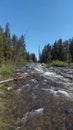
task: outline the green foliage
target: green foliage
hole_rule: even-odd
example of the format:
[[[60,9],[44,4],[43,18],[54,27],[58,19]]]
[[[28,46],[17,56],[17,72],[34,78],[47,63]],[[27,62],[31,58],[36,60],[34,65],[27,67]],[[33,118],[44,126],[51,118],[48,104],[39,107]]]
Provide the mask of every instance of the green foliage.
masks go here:
[[[3,30],[0,26],[0,66],[3,60]]]
[[[25,65],[27,61],[27,57],[26,53],[27,54],[26,50],[25,39],[23,35],[19,36],[21,37],[19,38],[14,34],[11,38],[10,32],[9,23],[6,23],[5,30],[4,32],[1,26],[0,27],[0,74],[5,75],[7,76],[11,74],[13,70],[12,71],[12,67],[15,68],[19,68]],[[28,56],[28,59],[30,59],[30,53]]]
[[[62,67],[67,67],[68,65],[68,63],[62,61],[56,60],[57,61],[52,61],[51,66]]]
[[[72,59],[72,63],[73,61],[73,38],[71,39],[69,39],[69,48]]]
[[[10,62],[6,63],[3,63],[0,68],[0,75],[4,76],[5,77],[11,76],[11,75],[14,70],[14,65],[13,67],[12,63],[8,63]]]
[[[33,52],[30,56],[30,59],[34,62],[38,61],[37,60],[37,59],[34,53]]]
[[[42,54],[40,56],[40,61],[43,62],[47,63],[47,62],[51,61],[51,47],[48,43],[48,45],[45,45],[42,51]]]
[[[30,56],[29,52],[26,53],[26,58],[27,62],[29,62],[31,58],[31,54]]]
[[[45,62],[46,63],[50,62],[54,60],[57,60],[66,62],[70,65],[72,61],[73,63],[73,37],[72,39],[66,40],[63,42],[62,39],[59,39],[57,42],[56,40],[54,44],[51,45],[53,46],[50,46],[50,44],[45,45],[39,57],[40,61],[41,62]]]
[[[5,32],[3,34],[3,47],[4,57],[5,61],[10,60],[12,55],[12,51],[11,40],[10,32],[9,23],[7,23],[5,28]]]

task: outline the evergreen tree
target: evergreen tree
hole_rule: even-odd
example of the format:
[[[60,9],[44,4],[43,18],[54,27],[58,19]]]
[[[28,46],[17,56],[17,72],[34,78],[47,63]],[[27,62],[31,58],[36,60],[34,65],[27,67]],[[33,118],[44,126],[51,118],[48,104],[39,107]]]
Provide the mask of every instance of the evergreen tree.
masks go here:
[[[4,38],[4,43],[3,48],[5,60],[10,60],[12,55],[12,51],[11,42],[10,31],[9,27],[9,23],[7,23],[5,29],[4,35],[2,36],[4,36],[3,40]]]
[[[69,48],[72,59],[72,63],[73,61],[73,38],[71,39],[69,39]]]
[[[23,56],[25,54],[26,50],[25,41],[24,40],[24,36],[23,35],[19,38],[17,46],[17,50],[18,56]]]
[[[62,39],[59,39],[57,43],[57,54],[58,60],[62,60],[63,62],[63,50]]]
[[[42,54],[40,56],[40,62],[45,62],[46,63],[51,61],[51,46],[48,44],[47,46],[46,44],[42,51]]]
[[[9,24],[7,23],[5,27],[5,31],[3,33],[3,30],[1,26],[0,27],[0,66],[1,64],[4,60],[6,61],[11,60],[18,65],[18,63],[22,63],[22,62],[27,60],[28,61],[32,60],[32,61],[36,62],[37,58],[36,60],[36,57],[34,53],[28,54],[30,53],[26,51],[26,49],[25,40],[23,35],[19,38],[14,34],[11,39],[10,32]],[[73,38],[68,40],[65,40],[63,43],[61,37],[58,41],[54,41],[56,42],[51,46],[50,44],[45,45],[43,49],[41,54],[39,53],[40,62],[46,62],[44,63],[51,62],[51,60],[61,60],[69,63],[69,65],[72,61],[73,63]]]
[[[16,59],[15,59],[18,65],[18,62],[20,64],[26,60],[26,48],[24,39],[23,34],[18,40],[14,40],[16,41],[15,48],[15,52],[14,50],[16,57],[15,55]],[[14,49],[14,48],[13,47],[13,49]]]
[[[53,46],[51,51],[52,59],[53,60],[57,60],[58,58],[58,53],[57,49],[58,51],[57,42],[56,40]]]
[[[31,54],[30,56],[29,52],[26,52],[26,60],[29,62],[31,59]]]
[[[33,52],[30,56],[32,61],[35,62],[37,61],[37,59],[34,53]]]
[[[16,35],[14,34],[12,37],[12,58],[15,63],[17,56],[17,51],[18,39]]]
[[[0,66],[3,60],[3,30],[1,26],[0,27]]]
[[[68,40],[65,40],[63,43],[63,60],[66,62],[68,62],[68,59],[69,55],[68,57],[69,53],[69,45]]]

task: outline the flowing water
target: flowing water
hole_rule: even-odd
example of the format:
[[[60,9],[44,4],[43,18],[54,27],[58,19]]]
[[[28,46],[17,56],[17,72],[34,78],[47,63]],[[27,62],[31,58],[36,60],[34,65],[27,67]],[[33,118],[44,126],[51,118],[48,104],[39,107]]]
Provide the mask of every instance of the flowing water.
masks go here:
[[[17,76],[19,76],[22,78],[19,78],[13,82],[5,84],[0,86],[0,130],[73,130],[73,68],[70,68],[52,67],[48,69],[47,69],[46,65],[36,63],[38,64],[27,64],[20,72],[19,70],[15,72],[16,77]]]

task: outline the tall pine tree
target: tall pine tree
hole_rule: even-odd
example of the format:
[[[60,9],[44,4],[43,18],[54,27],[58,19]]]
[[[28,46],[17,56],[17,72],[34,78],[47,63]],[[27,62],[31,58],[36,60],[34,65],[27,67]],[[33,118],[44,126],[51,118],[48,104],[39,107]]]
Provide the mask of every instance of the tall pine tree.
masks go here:
[[[1,26],[0,27],[0,66],[3,60],[3,30]]]
[[[6,61],[11,59],[12,55],[12,51],[11,40],[10,34],[9,23],[7,23],[5,28],[4,37],[4,48],[3,46],[4,56]]]

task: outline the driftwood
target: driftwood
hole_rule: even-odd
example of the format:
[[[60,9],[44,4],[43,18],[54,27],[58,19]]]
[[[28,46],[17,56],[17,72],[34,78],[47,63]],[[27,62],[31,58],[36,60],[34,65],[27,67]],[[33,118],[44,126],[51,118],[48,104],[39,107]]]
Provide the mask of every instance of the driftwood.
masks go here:
[[[17,77],[9,79],[1,81],[0,80],[0,84],[3,84],[8,82],[15,81],[23,79],[23,77]]]
[[[1,84],[13,81],[14,79],[15,78],[11,78],[6,80],[0,81],[0,85]]]

